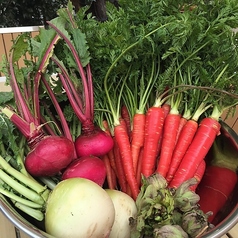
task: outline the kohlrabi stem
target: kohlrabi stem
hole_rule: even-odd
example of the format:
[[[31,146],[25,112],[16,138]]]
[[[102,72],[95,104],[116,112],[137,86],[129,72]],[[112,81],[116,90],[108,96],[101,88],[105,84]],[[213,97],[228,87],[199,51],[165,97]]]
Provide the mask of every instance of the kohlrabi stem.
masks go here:
[[[1,169],[0,170],[0,179],[2,180],[20,194],[32,201],[38,204],[43,205],[45,202],[43,198],[38,194],[32,190],[23,185],[19,182],[18,182],[6,173]]]
[[[26,205],[19,202],[17,202],[12,199],[12,201],[15,207],[16,207],[25,213],[39,221],[42,221],[44,218],[44,213],[41,211],[40,210],[29,207]]]
[[[55,188],[56,184],[51,178],[47,177],[39,177],[39,178],[49,189],[53,190]]]
[[[33,208],[42,208],[43,205],[35,203],[30,200],[23,198],[17,195],[12,192],[11,192],[0,186],[0,193],[7,197],[23,204],[26,206]]]
[[[46,187],[42,186],[41,184],[27,176],[23,174],[9,165],[3,158],[4,157],[0,156],[0,174],[1,174],[0,178],[6,183],[17,191],[22,194],[25,192],[24,196],[28,198],[33,201],[34,201],[34,199],[39,200],[39,204],[43,204],[41,200],[46,201],[48,197],[49,192]],[[15,180],[11,177],[9,175],[13,176],[15,178],[19,181],[21,181],[21,184]],[[29,189],[22,185],[22,183],[26,185]],[[30,199],[31,195],[33,199]],[[7,172],[5,174],[4,170],[5,171]]]

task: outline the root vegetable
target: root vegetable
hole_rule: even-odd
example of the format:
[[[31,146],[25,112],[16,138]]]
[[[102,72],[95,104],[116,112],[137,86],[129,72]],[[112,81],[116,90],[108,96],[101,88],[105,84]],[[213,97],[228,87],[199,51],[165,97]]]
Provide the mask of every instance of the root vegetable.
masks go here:
[[[35,176],[52,176],[57,174],[61,170],[65,168],[70,164],[74,157],[74,143],[70,140],[65,137],[52,136],[48,136],[41,140],[33,150],[26,156],[25,163],[26,168],[29,173]]]
[[[117,190],[106,189],[106,191],[111,198],[115,208],[115,219],[109,238],[130,238],[131,229],[130,222],[130,218],[133,217],[134,219],[137,213],[137,208],[134,200],[128,195],[127,194]]]
[[[46,232],[55,237],[60,238],[64,238],[68,237],[72,238],[81,237],[87,237],[104,238],[108,237],[114,222],[115,216],[115,211],[113,203],[107,192],[95,183],[89,180],[81,178],[73,178],[62,181],[57,185],[48,199],[45,216],[45,222]]]
[[[80,158],[73,161],[67,168],[63,173],[62,178],[63,180],[76,177],[89,179],[90,180],[96,183],[100,186],[102,186],[105,180],[106,176],[106,168],[104,163],[100,158],[93,156],[85,156]]]

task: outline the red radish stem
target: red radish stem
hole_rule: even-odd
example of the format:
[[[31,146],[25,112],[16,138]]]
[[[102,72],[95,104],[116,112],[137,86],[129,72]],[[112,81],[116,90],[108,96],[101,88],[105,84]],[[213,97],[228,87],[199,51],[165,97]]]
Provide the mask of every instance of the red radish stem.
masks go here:
[[[202,160],[203,160],[211,147],[216,137],[220,131],[220,124],[218,120],[221,113],[215,106],[212,115],[203,119],[200,123],[199,127],[193,140],[189,147],[178,168],[173,178],[170,183],[170,187],[176,188],[180,185],[185,181],[191,178],[194,174]]]
[[[194,185],[190,187],[190,190],[194,191],[196,190],[204,175],[206,167],[206,163],[205,160],[202,160],[202,161],[199,165],[193,177],[197,180],[197,184]]]

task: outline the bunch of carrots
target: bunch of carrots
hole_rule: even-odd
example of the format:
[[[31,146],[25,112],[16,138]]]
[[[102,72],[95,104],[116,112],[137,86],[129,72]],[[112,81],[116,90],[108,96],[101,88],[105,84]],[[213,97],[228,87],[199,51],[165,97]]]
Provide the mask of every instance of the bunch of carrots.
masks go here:
[[[154,173],[158,173],[165,177],[168,183],[169,187],[176,188],[185,181],[193,177],[200,181],[205,171],[205,157],[220,131],[219,117],[221,112],[215,107],[210,117],[203,117],[198,122],[198,112],[187,118],[178,111],[177,106],[164,101],[166,97],[159,103],[155,104],[147,109],[145,113],[136,112],[132,117],[126,105],[122,105],[118,124],[114,124],[113,129],[111,128],[109,123],[105,119],[103,122],[104,129],[114,138],[114,147],[103,159],[107,167],[107,176],[108,186],[114,190],[118,185],[122,191],[128,193],[135,199],[139,193],[141,180],[142,176],[148,177]],[[203,108],[202,112],[210,107],[199,106]]]

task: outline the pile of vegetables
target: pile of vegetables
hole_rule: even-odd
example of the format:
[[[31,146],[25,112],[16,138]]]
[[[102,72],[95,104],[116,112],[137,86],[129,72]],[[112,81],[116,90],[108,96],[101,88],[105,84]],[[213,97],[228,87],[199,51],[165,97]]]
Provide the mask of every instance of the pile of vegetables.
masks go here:
[[[227,200],[213,208],[204,196],[206,187],[216,185],[204,185],[210,164],[218,164],[219,169],[232,171],[234,183],[227,192],[226,199],[230,196],[237,181],[237,146],[232,145],[232,156],[228,156],[230,148],[224,150],[223,163],[218,162],[213,153],[211,159],[207,159],[212,151],[221,149],[224,143],[220,117],[226,111],[227,117],[232,116],[238,103],[237,74],[238,53],[237,48],[237,33],[232,30],[238,26],[238,7],[235,0],[229,1],[197,1],[193,2],[177,0],[158,1],[154,0],[140,0],[136,3],[121,0],[117,9],[111,4],[107,4],[107,22],[98,22],[88,11],[87,5],[75,13],[71,2],[65,7],[58,10],[58,17],[49,21],[47,29],[40,29],[39,35],[33,38],[28,34],[21,34],[14,43],[8,60],[1,67],[13,92],[0,94],[0,127],[2,132],[0,139],[1,152],[0,157],[0,191],[16,207],[37,220],[44,221],[45,231],[56,237],[173,237],[196,237],[201,235],[212,227],[214,217]],[[24,66],[19,67],[18,63],[23,55],[28,55]]]

